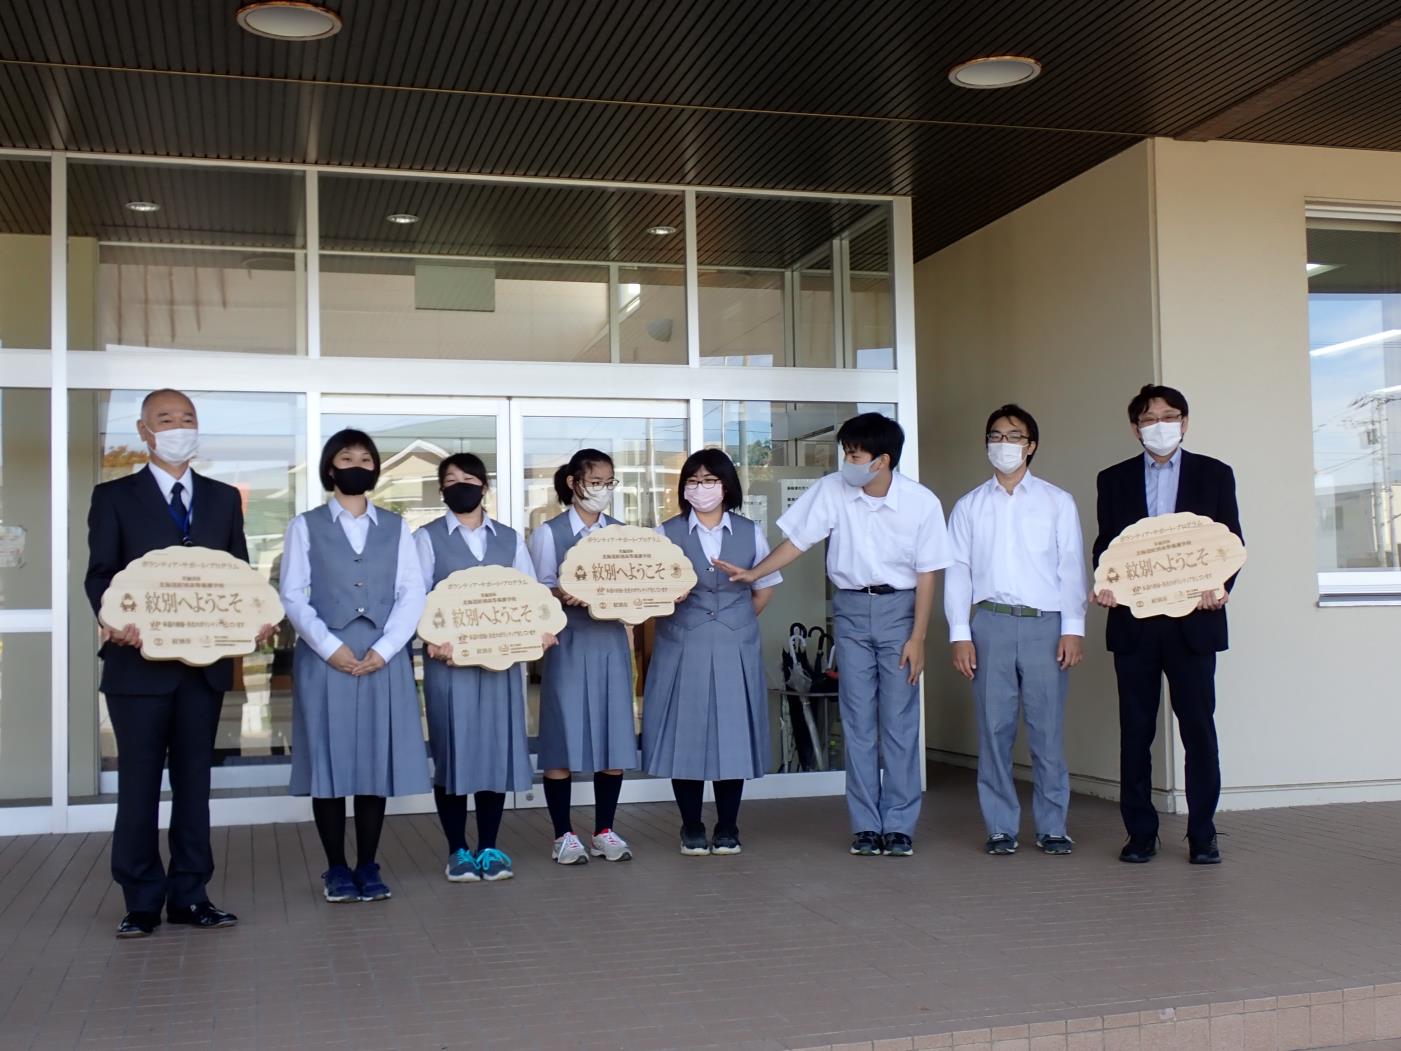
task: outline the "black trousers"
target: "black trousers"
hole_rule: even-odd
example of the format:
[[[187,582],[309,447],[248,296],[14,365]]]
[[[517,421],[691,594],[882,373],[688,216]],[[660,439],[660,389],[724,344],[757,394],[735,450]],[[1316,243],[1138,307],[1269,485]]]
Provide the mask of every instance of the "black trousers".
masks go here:
[[[151,695],[108,695],[106,699],[118,749],[118,800],[111,859],[113,879],[122,887],[128,911],[158,912],[167,904],[175,909],[208,900],[205,888],[214,871],[209,818],[210,771],[223,694],[210,688],[201,669],[187,668],[175,691]],[[159,843],[158,816],[163,769],[168,765],[171,793],[171,815],[168,834],[170,861],[168,870],[163,866]]]
[[[1221,783],[1216,729],[1214,723],[1216,654],[1195,652],[1184,643],[1181,621],[1163,616],[1143,620],[1140,645],[1133,651],[1114,654],[1119,696],[1121,754],[1121,813],[1128,835],[1139,839],[1157,836],[1159,821],[1152,799],[1151,748],[1155,737],[1163,676],[1167,677],[1171,707],[1177,718],[1185,755],[1186,792],[1189,812],[1188,835],[1194,841],[1206,840],[1216,833],[1213,821],[1219,799]]]

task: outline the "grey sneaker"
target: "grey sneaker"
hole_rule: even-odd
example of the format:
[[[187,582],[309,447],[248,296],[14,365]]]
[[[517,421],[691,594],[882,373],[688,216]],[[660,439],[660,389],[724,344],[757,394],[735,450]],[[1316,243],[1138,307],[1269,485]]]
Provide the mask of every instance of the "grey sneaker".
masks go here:
[[[1067,855],[1073,853],[1073,842],[1070,837],[1062,835],[1060,836],[1037,836],[1037,845],[1044,854],[1056,856]]]
[[[577,836],[571,831],[555,840],[552,847],[552,860],[559,864],[566,865],[588,863],[588,852]]]
[[[603,830],[592,837],[592,844],[591,853],[594,858],[601,857],[610,862],[618,862],[631,860],[633,855],[627,842],[610,828]]]
[[[1014,854],[1018,848],[1018,842],[1014,836],[1004,833],[997,833],[990,836],[986,842],[985,849],[987,854],[1002,856]]]

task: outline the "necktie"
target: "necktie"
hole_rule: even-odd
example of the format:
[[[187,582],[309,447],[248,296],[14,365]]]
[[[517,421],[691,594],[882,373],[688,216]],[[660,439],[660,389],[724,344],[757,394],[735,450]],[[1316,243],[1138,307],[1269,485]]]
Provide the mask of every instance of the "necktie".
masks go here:
[[[169,507],[171,515],[184,538],[188,538],[189,526],[189,513],[182,495],[184,488],[182,483],[176,482],[172,488]]]

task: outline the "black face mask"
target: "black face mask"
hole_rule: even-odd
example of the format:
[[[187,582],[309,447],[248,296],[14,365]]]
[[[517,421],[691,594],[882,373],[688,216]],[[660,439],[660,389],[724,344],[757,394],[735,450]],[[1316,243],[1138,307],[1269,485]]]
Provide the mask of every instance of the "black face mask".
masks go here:
[[[467,514],[476,510],[481,504],[484,493],[484,485],[468,482],[460,482],[443,488],[442,493],[444,502],[451,511],[457,514]]]
[[[343,494],[349,496],[361,495],[372,489],[377,479],[377,471],[358,466],[354,467],[332,467],[330,473],[337,489]]]

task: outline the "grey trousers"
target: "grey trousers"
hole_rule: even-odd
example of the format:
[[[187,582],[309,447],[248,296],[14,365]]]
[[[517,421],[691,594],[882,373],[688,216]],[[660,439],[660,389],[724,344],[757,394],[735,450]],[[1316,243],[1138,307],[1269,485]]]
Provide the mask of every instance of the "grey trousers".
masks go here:
[[[1069,772],[1064,758],[1063,725],[1069,673],[1060,669],[1055,656],[1061,632],[1059,612],[1035,618],[1016,617],[979,608],[975,612],[970,626],[978,658],[973,684],[976,703],[980,750],[977,781],[980,804],[988,834],[1004,833],[1015,837],[1019,831],[1020,810],[1014,778],[1012,754],[1020,715],[1026,720],[1033,767],[1033,812],[1036,836],[1065,836],[1069,794]]]
[[[908,683],[908,669],[899,668],[901,651],[913,628],[915,593],[911,590],[882,595],[838,590],[834,604],[839,703],[845,746],[846,794],[852,833],[866,831],[912,835],[922,805],[919,686]]]

